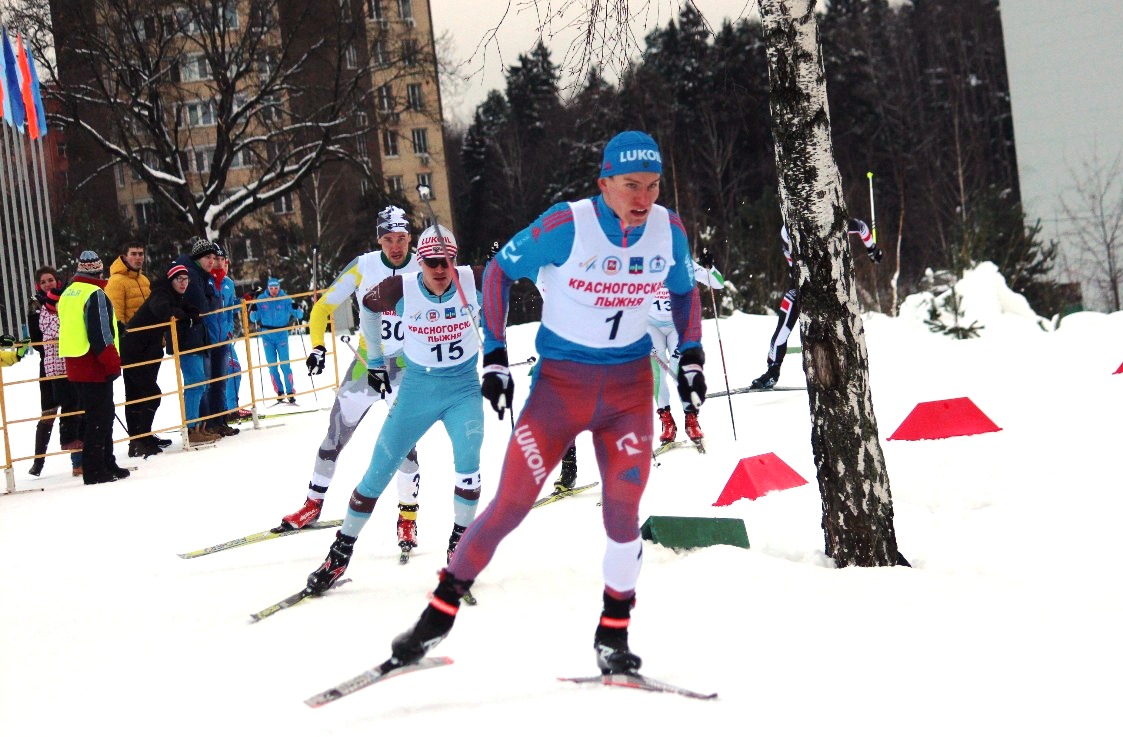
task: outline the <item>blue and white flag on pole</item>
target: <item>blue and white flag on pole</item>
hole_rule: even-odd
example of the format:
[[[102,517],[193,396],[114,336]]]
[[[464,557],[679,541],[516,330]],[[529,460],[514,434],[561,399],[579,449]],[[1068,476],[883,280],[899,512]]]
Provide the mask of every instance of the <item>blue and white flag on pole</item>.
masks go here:
[[[3,46],[0,63],[4,88],[3,102],[4,118],[8,124],[21,130],[25,123],[25,110],[18,78],[18,70],[14,53],[5,27],[2,33]]]

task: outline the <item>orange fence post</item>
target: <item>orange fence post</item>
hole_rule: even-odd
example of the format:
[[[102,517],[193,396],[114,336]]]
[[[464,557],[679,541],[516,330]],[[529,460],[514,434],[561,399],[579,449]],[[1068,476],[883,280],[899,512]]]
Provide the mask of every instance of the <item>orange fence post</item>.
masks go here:
[[[0,374],[0,423],[2,423],[2,431],[5,448],[5,466],[4,470],[6,490],[10,493],[16,491],[14,473],[8,428],[5,399],[4,394],[4,385],[2,374]]]
[[[260,429],[260,423],[256,393],[254,386],[253,379],[252,340],[248,315],[248,307],[246,301],[242,299],[241,306],[241,318],[243,329],[243,337],[245,345],[247,364],[246,376],[249,383],[251,398],[251,406],[252,420],[254,429]]]
[[[181,438],[185,448],[190,449],[189,432],[187,425],[183,383],[180,359],[180,351],[178,342],[177,319],[173,314],[171,319],[170,332],[177,386],[177,395],[181,416],[182,425],[181,430]]]

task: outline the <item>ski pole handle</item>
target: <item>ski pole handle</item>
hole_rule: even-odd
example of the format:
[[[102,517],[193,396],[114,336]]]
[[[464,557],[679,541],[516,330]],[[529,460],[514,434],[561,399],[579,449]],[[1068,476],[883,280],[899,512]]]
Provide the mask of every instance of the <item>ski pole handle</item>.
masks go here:
[[[342,335],[340,339],[352,352],[355,356],[356,360],[363,361],[362,357],[360,355],[357,351],[351,344],[350,340],[350,336],[346,335]]]

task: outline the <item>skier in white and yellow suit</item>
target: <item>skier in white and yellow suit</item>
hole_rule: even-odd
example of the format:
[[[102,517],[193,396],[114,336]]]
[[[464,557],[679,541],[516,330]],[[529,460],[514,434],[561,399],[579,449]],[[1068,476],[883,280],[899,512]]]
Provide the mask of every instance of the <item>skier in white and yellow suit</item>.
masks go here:
[[[310,318],[310,339],[314,348],[306,361],[310,374],[321,374],[325,365],[324,337],[329,315],[351,298],[361,299],[370,289],[390,276],[419,272],[419,266],[410,249],[411,241],[410,227],[403,210],[391,205],[378,214],[377,236],[381,250],[363,254],[352,261],[314,304]],[[363,361],[352,361],[339,387],[329,420],[329,427],[318,451],[305,503],[298,511],[284,517],[281,526],[285,529],[302,528],[318,519],[329,486],[335,471],[337,458],[372,405],[382,397],[368,385],[366,364],[366,341],[360,336],[359,350]],[[397,469],[397,483],[399,498],[398,540],[401,547],[411,549],[416,545],[417,498],[420,478],[415,447]],[[382,352],[386,359],[392,387],[396,389],[401,382],[403,362],[400,358],[403,350],[401,317],[391,311],[381,315]]]

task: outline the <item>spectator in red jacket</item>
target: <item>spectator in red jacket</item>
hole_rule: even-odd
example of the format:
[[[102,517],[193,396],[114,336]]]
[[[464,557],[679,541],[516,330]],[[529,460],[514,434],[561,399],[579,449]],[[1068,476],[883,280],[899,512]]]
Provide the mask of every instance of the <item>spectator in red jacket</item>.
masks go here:
[[[117,465],[113,452],[112,439],[114,414],[113,381],[121,375],[118,328],[112,304],[104,292],[103,263],[95,252],[87,250],[80,255],[75,278],[65,289],[57,304],[59,320],[59,355],[66,360],[67,376],[77,392],[84,413],[83,444],[83,478],[85,484],[96,484],[114,481],[129,476],[129,472]]]

